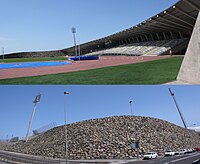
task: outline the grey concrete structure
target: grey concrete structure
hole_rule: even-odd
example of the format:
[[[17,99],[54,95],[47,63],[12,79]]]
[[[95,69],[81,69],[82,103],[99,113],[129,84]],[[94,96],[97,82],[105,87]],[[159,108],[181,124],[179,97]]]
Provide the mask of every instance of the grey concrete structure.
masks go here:
[[[84,43],[80,45],[81,49],[80,50],[82,55],[87,55],[88,53],[102,51],[112,48],[120,47],[122,45],[132,44],[136,43],[154,41],[161,41],[165,40],[169,41],[173,39],[183,39],[181,38],[189,39],[191,36],[200,8],[200,0],[179,0],[177,3],[165,10],[136,25],[124,30],[114,34],[88,42]],[[74,46],[61,50],[45,52],[25,52],[3,55],[7,58],[14,58],[43,57],[54,57],[59,56],[74,55],[74,51],[75,47]],[[188,45],[188,41],[172,48],[171,49],[172,54],[185,54]],[[162,55],[166,54],[170,54],[170,51],[169,51],[162,54]]]
[[[85,43],[81,45],[81,54],[87,54],[93,52],[99,51],[111,48],[118,47],[124,44],[130,44],[138,42],[148,42],[150,38],[155,41],[161,40],[165,40],[185,38],[190,38],[200,9],[200,0],[179,0],[177,3],[167,9],[132,27],[114,34],[98,39]],[[172,49],[173,53],[180,52],[185,53],[185,49],[187,48],[188,44],[184,44],[183,46],[178,49]],[[73,54],[74,47],[70,47],[63,50],[68,54]],[[134,39],[129,41],[130,38],[134,38]]]
[[[177,78],[178,81],[184,81],[193,84],[200,84],[200,13],[199,13],[194,30],[188,47],[186,54],[184,58],[184,60]]]

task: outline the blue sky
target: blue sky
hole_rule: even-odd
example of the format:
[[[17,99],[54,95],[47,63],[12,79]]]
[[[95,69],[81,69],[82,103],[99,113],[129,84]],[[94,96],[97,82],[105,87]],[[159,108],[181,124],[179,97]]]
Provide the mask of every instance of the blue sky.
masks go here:
[[[64,91],[68,91],[71,93],[67,97],[67,122],[70,123],[95,118],[100,118],[112,116],[131,115],[129,101],[133,100],[132,106],[134,115],[141,116],[148,116],[163,119],[181,126],[183,126],[172,98],[168,91],[168,86],[76,86],[70,85],[68,86],[0,86],[0,101],[1,99],[0,108],[0,139],[13,136],[11,135],[22,137],[26,135],[26,132],[33,107],[33,101],[39,92],[43,94],[41,100],[38,104],[33,122],[32,130],[37,129],[52,122],[57,122],[57,126],[64,124]],[[200,91],[200,86],[170,86],[174,93],[188,125],[197,124],[199,127],[200,123],[199,117],[200,113],[199,109],[200,105],[199,97]]]
[[[25,51],[51,50],[58,49],[62,49],[73,45],[71,30],[73,26],[77,28],[78,40],[85,42],[103,37],[133,26],[145,20],[169,7],[174,4],[178,0],[0,0],[0,4],[1,8],[0,13],[0,19],[1,23],[0,30],[0,48],[4,47],[5,54],[6,53]],[[0,54],[3,54],[1,49]]]

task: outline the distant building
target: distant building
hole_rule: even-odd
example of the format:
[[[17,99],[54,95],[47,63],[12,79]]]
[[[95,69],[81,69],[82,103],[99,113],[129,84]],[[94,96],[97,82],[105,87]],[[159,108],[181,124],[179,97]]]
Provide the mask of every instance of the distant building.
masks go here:
[[[10,139],[10,142],[18,142],[19,141],[19,137],[14,137]]]

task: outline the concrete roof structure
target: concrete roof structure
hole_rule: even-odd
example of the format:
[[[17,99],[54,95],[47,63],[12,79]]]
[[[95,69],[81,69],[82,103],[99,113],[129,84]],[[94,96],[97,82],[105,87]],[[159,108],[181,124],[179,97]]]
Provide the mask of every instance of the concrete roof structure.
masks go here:
[[[92,41],[85,43],[81,45],[81,53],[84,54],[94,51],[96,51],[112,47],[116,47],[121,45],[139,42],[143,42],[153,40],[163,40],[181,38],[190,38],[197,18],[200,8],[200,0],[181,0],[169,8],[142,22],[132,27],[109,36]],[[72,53],[74,51],[74,47],[72,47],[65,49],[68,53]]]

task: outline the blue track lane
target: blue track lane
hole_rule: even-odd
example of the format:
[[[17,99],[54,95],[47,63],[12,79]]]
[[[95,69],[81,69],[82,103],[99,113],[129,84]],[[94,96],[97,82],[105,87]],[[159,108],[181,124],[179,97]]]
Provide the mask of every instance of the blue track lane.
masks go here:
[[[29,68],[40,67],[55,66],[67,65],[71,64],[71,62],[61,61],[46,61],[48,62],[44,61],[46,62],[29,62],[13,63],[6,63],[0,64],[0,69],[4,69],[17,68]]]

